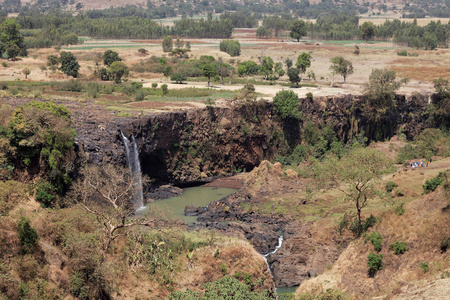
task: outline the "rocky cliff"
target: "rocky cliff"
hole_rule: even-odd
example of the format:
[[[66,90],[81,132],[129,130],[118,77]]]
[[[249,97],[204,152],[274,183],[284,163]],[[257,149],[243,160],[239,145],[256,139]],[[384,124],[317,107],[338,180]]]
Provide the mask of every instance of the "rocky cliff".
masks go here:
[[[98,106],[91,105],[88,109],[75,104],[69,105],[73,113],[74,125],[78,135],[76,141],[89,160],[94,163],[114,163],[125,164],[124,148],[120,135],[120,130],[129,135],[133,134],[138,144],[143,173],[158,181],[185,184],[199,182],[211,177],[230,174],[237,170],[250,170],[264,159],[272,159],[278,153],[282,153],[287,149],[283,131],[292,130],[279,122],[272,112],[272,103],[259,101],[244,105],[236,105],[226,108],[220,107],[150,114],[135,118],[116,117],[115,113]],[[292,131],[300,134],[303,124],[312,122],[319,126],[327,124],[332,126],[340,139],[349,140],[363,129],[367,132],[369,124],[363,112],[363,100],[362,96],[345,95],[339,96],[300,99],[301,121],[291,126],[299,126]],[[425,127],[425,122],[420,116],[426,107],[428,95],[415,95],[408,97],[399,94],[396,100],[398,109],[390,115],[388,130],[391,136],[401,130],[407,137],[411,138]]]

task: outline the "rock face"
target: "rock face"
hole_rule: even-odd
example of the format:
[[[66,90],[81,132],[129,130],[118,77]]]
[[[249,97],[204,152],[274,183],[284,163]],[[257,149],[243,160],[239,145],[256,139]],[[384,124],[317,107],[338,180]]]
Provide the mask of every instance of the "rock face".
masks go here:
[[[124,146],[118,130],[122,130],[127,135],[134,135],[139,149],[142,171],[153,179],[162,182],[171,182],[178,185],[205,182],[212,177],[230,174],[237,170],[250,170],[264,159],[272,159],[277,153],[285,149],[284,131],[289,134],[291,139],[299,140],[299,134],[304,123],[312,122],[319,126],[330,124],[341,139],[345,141],[349,140],[363,129],[367,132],[367,121],[362,112],[362,96],[343,95],[339,96],[300,99],[300,107],[303,117],[301,122],[292,124],[287,128],[273,116],[272,103],[258,101],[248,105],[237,105],[227,108],[210,108],[153,114],[131,118],[116,117],[115,113],[93,104],[87,109],[76,103],[66,104],[72,112],[75,129],[77,133],[76,141],[80,149],[86,154],[88,161],[95,163],[112,163],[125,164]],[[389,125],[389,134],[393,135],[400,128],[409,138],[425,127],[425,122],[420,118],[420,114],[426,107],[428,95],[418,95],[407,97],[399,95],[397,99],[397,111],[390,116]]]
[[[278,123],[272,121],[271,104],[263,102],[251,107],[217,108],[203,109],[155,114],[144,116],[140,118],[125,118],[115,117],[113,113],[104,111],[99,107],[94,107],[88,111],[73,108],[74,127],[77,133],[76,142],[86,155],[88,160],[94,163],[112,163],[125,164],[124,148],[119,129],[127,135],[134,135],[138,146],[140,156],[142,172],[148,175],[153,179],[162,182],[171,182],[178,185],[205,182],[211,177],[232,174],[235,170],[244,169],[250,170],[265,157],[272,158],[283,142],[281,128]]]
[[[268,257],[268,262],[270,265],[274,280],[277,287],[294,286],[298,286],[303,281],[311,277],[317,276],[325,271],[327,267],[332,265],[339,257],[340,252],[335,243],[322,240],[311,231],[308,224],[293,223],[285,228],[285,239],[280,249],[274,254]]]

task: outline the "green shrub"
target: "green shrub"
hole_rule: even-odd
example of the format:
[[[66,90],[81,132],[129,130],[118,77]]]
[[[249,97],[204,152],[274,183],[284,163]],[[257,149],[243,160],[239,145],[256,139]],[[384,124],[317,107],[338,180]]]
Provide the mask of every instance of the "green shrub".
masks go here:
[[[404,214],[405,211],[403,207],[404,205],[404,203],[401,203],[401,204],[397,206],[394,210],[395,213],[400,216]]]
[[[53,193],[55,192],[55,188],[48,182],[46,181],[42,181],[36,184],[36,195],[35,197],[37,202],[40,202],[43,207],[51,207],[55,205],[54,201],[56,197]]]
[[[400,56],[407,56],[408,54],[409,53],[405,50],[404,50],[397,52],[397,55]]]
[[[162,84],[161,86],[162,94],[165,95],[168,93],[168,85],[166,84]]]
[[[407,249],[406,244],[404,242],[400,242],[398,241],[394,243],[389,245],[389,249],[394,251],[396,255],[399,255],[405,253]]]
[[[424,272],[425,273],[429,271],[429,264],[426,262],[421,262],[420,261],[419,266]]]
[[[390,192],[388,193],[392,192],[393,189],[399,185],[397,184],[396,183],[392,181],[388,181],[386,184],[385,188],[387,192]]]
[[[86,91],[88,96],[92,98],[97,98],[99,95],[101,89],[101,85],[97,82],[96,81],[92,81],[92,82],[87,83],[86,87],[85,85]]]
[[[228,299],[240,299],[263,300],[271,299],[270,298],[267,290],[261,291],[252,291],[252,287],[238,281],[236,278],[227,275],[222,278],[213,282],[209,282],[202,285],[203,292],[188,290],[181,292],[174,292],[169,296],[168,300],[185,300],[190,299],[205,300]]]
[[[397,163],[402,164],[403,164],[407,161],[405,160],[410,160],[418,157],[417,148],[409,144],[408,144],[401,148],[400,150],[397,157]]]
[[[396,196],[399,197],[403,197],[404,196],[404,192],[401,190],[400,189],[396,189],[395,192]]]
[[[21,243],[22,247],[21,251],[23,255],[24,254],[32,253],[36,250],[39,237],[37,232],[35,228],[33,228],[30,224],[30,220],[23,217],[22,217],[18,224],[17,230],[19,239]]]
[[[450,237],[448,237],[441,240],[440,247],[440,248],[442,252],[446,252],[448,248],[450,245]]]
[[[136,91],[135,97],[135,101],[143,101],[145,98],[145,92],[141,89],[140,89]]]
[[[7,67],[8,67],[7,63],[6,62],[2,62],[2,66],[6,68]]]
[[[441,176],[441,172],[440,174],[433,178],[429,180],[427,180],[423,186],[424,194],[427,194],[431,192],[436,190],[436,188],[444,181],[440,178]]]
[[[224,263],[223,262],[220,266],[220,270],[223,275],[226,275],[228,273],[226,264]]]
[[[152,85],[151,85],[153,89],[156,89],[158,85],[158,83],[152,83]]]
[[[381,254],[375,254],[371,251],[368,256],[368,260],[367,265],[369,268],[368,272],[370,276],[374,276],[377,271],[382,270],[383,266],[383,261],[382,263],[383,257],[383,255]]]
[[[77,92],[82,92],[83,88],[82,84],[77,80],[75,79],[70,79],[62,84],[60,90],[66,91]]]
[[[89,298],[89,287],[87,286],[86,285],[83,274],[80,272],[75,272],[70,278],[70,282],[69,289],[72,295],[78,298],[79,299],[88,300]]]
[[[380,252],[382,248],[382,244],[383,238],[380,233],[375,232],[371,232],[373,233],[370,233],[367,239],[368,240],[371,242],[374,247],[374,249],[376,252]]]

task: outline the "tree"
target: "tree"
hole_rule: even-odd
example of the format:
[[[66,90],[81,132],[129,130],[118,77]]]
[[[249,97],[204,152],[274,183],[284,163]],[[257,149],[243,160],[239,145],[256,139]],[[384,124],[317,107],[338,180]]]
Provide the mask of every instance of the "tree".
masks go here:
[[[186,81],[186,75],[185,75],[182,73],[176,73],[172,74],[170,79],[171,81],[175,81],[177,83],[182,84],[183,81]]]
[[[332,64],[330,68],[333,72],[333,73],[342,75],[344,79],[344,83],[345,82],[348,75],[353,74],[353,67],[351,62],[347,60],[342,57],[334,57],[330,59],[330,60]]]
[[[359,237],[363,231],[362,220],[362,209],[367,206],[369,200],[374,198],[377,194],[380,180],[380,176],[390,169],[391,163],[384,154],[374,149],[362,148],[358,147],[353,149],[345,156],[339,160],[335,157],[330,157],[315,166],[314,171],[318,180],[322,184],[327,184],[332,183],[337,189],[343,193],[345,201],[352,202],[356,208],[357,216],[357,236]]]
[[[101,232],[102,255],[101,256],[103,261],[111,245],[118,237],[127,235],[128,229],[134,226],[139,226],[154,227],[156,220],[151,216],[142,214],[134,215],[135,210],[132,201],[136,188],[136,183],[129,169],[110,165],[105,165],[101,166],[86,166],[82,169],[80,177],[73,186],[66,200],[69,205],[78,204],[88,213],[96,216]]]
[[[6,52],[8,56],[8,58],[12,60],[16,60],[17,56],[19,56],[20,50],[20,49],[16,44],[13,44],[6,46]]]
[[[293,61],[289,58],[288,57],[285,61],[285,63],[288,71],[293,65]]]
[[[371,22],[364,22],[361,27],[360,30],[361,38],[366,41],[366,43],[374,37],[376,33],[376,26]]]
[[[295,39],[296,39],[298,43],[300,39],[307,34],[306,25],[305,21],[301,20],[296,20],[292,22],[290,36]]]
[[[275,63],[274,67],[274,71],[279,75],[277,76],[282,77],[285,73],[285,71],[284,70],[281,62],[277,62],[278,63]]]
[[[60,59],[55,55],[49,55],[47,58],[47,67],[48,65],[53,72],[57,69],[57,68],[60,62]]]
[[[78,72],[80,68],[80,66],[76,58],[72,53],[63,51],[60,54],[60,59],[61,65],[60,70],[65,74],[72,77],[77,78],[79,74]]]
[[[433,81],[436,92],[432,97],[432,103],[428,107],[428,111],[427,109],[429,115],[428,119],[428,123],[432,124],[436,127],[450,128],[450,90],[449,80],[442,78],[440,78]]]
[[[37,232],[35,228],[33,228],[30,224],[30,220],[23,217],[22,217],[18,224],[17,230],[18,232],[18,236],[22,246],[22,254],[26,254],[34,252],[38,246],[38,241],[39,237]]]
[[[25,79],[27,79],[27,77],[31,72],[29,68],[24,68],[23,71],[22,71],[25,76]]]
[[[300,75],[299,77],[300,70],[297,68],[289,68],[287,74],[289,78],[289,81],[296,85],[298,87],[301,80]]]
[[[173,40],[171,36],[167,36],[163,38],[162,44],[163,52],[171,52],[173,48]]]
[[[262,58],[260,69],[261,74],[263,74],[265,79],[268,80],[270,75],[274,74],[273,73],[273,69],[274,63],[271,57],[267,56]]]
[[[231,65],[221,62],[219,62],[218,65],[218,75],[220,76],[222,86],[224,83],[224,77],[229,77],[233,74],[234,70],[234,69]]]
[[[292,91],[283,90],[277,93],[273,99],[274,111],[279,117],[285,120],[288,119],[299,119],[301,115],[300,111],[298,110],[299,106],[299,100],[297,95]]]
[[[166,66],[163,71],[163,75],[166,77],[170,77],[168,76],[172,75],[173,71],[173,67],[171,66]]]
[[[306,71],[306,69],[310,67],[311,63],[311,58],[312,58],[311,54],[304,52],[303,52],[298,56],[297,60],[296,65],[300,72],[300,74],[304,74]]]
[[[212,76],[213,77],[217,75],[217,66],[213,63],[208,63],[204,65],[202,69],[203,75],[208,78],[208,88],[210,85],[210,81]]]
[[[368,120],[369,127],[366,131],[371,138],[378,140],[384,139],[392,134],[395,123],[393,120],[397,106],[396,100],[395,91],[400,88],[402,84],[406,83],[409,79],[396,80],[396,75],[395,71],[389,71],[385,69],[373,69],[369,78],[369,82],[365,87],[364,93],[365,97],[362,108],[363,114]]]
[[[119,56],[117,52],[110,50],[106,50],[103,55],[103,61],[104,65],[108,66],[109,67],[113,62],[118,61],[122,61],[122,60]]]
[[[263,26],[261,26],[257,28],[256,32],[256,36],[259,38],[268,38],[272,36],[272,30]]]
[[[109,69],[109,73],[110,73],[112,78],[113,78],[115,83],[120,83],[122,78],[128,76],[129,72],[129,70],[127,66],[123,63],[119,61],[116,61],[112,63]]]
[[[0,43],[4,45],[8,53],[9,51],[8,57],[11,59],[15,59],[18,55],[25,56],[27,55],[26,48],[24,44],[24,37],[20,32],[21,26],[12,19],[6,19],[1,25]],[[8,51],[8,47],[10,50]]]

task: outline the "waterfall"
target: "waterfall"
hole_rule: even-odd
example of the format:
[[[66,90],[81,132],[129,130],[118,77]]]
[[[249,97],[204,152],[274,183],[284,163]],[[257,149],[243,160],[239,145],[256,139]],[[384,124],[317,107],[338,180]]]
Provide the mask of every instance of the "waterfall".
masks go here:
[[[124,135],[122,131],[120,131],[125,147],[126,157],[126,161],[127,165],[130,169],[135,185],[135,192],[133,198],[133,203],[136,210],[140,210],[144,208],[143,199],[143,194],[142,179],[141,168],[139,159],[139,155],[136,142],[134,137],[132,134],[132,146],[129,139]]]
[[[272,277],[272,273],[269,265],[268,262],[267,258],[271,255],[275,254],[279,249],[281,246],[283,242],[283,235],[280,235],[278,239],[278,244],[273,251],[270,252],[264,255],[263,256],[265,261],[270,274],[271,274]]]

